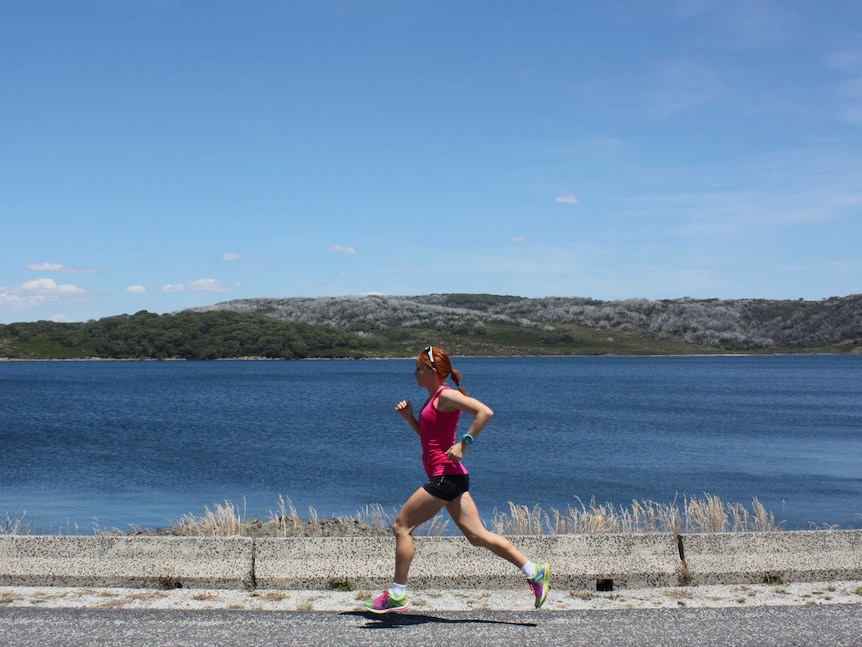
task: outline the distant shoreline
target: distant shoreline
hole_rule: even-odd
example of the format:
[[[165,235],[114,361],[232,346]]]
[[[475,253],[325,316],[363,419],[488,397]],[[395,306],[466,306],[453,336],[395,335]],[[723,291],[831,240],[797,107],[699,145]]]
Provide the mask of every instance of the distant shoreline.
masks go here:
[[[412,356],[402,357],[315,357],[293,358],[243,357],[227,358],[203,359],[171,358],[103,358],[99,357],[77,358],[20,358],[0,357],[0,362],[247,362],[256,362],[357,361],[411,360]],[[726,353],[658,354],[575,354],[553,355],[454,355],[454,358],[507,359],[530,358],[534,359],[549,358],[586,358],[590,359],[605,358],[705,358],[785,357],[824,356],[832,357],[862,355],[862,349],[860,352],[842,353],[809,352],[735,353]]]

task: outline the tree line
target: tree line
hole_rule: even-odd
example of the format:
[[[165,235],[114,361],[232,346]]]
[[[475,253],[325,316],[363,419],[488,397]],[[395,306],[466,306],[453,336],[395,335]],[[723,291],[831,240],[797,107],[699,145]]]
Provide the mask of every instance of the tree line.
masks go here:
[[[164,315],[144,311],[81,323],[27,322],[0,325],[0,357],[20,358],[207,359],[254,357],[280,359],[405,356],[413,353],[417,343],[442,343],[456,347],[457,354],[559,354],[745,352],[862,352],[862,294],[816,301],[687,299],[600,301],[591,299],[558,297],[536,298],[480,294],[433,294],[420,296],[390,296],[376,295],[306,298],[241,299]]]
[[[368,352],[368,345],[357,335],[329,327],[275,319],[268,316],[222,311],[204,313],[187,311],[163,315],[142,311],[132,315],[120,315],[83,323],[61,323],[46,321],[0,325],[0,356],[23,357],[138,359],[166,359],[171,358],[193,360],[250,357],[277,359],[298,359],[312,357],[345,357]]]

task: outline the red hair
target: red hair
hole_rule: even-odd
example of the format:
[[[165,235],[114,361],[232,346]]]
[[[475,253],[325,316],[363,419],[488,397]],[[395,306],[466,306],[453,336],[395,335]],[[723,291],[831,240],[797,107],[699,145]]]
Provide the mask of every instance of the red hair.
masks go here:
[[[443,380],[450,376],[457,388],[462,394],[467,395],[467,392],[461,387],[460,382],[462,375],[460,370],[452,368],[451,358],[445,350],[437,346],[428,347],[433,355],[433,363],[429,357],[429,353],[428,349],[422,351],[416,360],[433,369]]]

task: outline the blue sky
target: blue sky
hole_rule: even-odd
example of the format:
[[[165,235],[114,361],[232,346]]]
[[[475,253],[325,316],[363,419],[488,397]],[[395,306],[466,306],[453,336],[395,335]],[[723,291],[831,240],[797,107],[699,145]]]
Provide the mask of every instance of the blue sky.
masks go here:
[[[142,310],[161,313],[238,298],[452,292],[597,298],[823,298],[862,292],[862,6],[856,1],[665,0],[637,1],[329,1],[35,0],[0,4],[0,237],[0,323],[40,320],[80,321]]]

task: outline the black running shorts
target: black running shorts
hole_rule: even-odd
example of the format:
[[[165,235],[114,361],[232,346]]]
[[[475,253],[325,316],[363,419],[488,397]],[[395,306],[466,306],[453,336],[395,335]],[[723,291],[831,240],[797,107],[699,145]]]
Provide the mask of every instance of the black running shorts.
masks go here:
[[[469,490],[469,475],[444,475],[432,477],[421,487],[435,497],[450,502]]]

